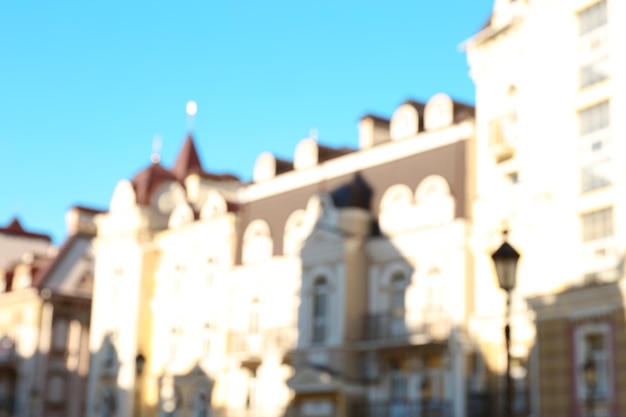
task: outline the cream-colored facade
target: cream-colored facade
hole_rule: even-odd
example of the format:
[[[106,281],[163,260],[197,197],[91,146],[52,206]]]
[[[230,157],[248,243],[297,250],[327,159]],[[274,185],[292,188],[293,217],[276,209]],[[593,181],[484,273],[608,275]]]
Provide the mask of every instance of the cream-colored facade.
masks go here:
[[[98,234],[95,244],[96,274],[91,329],[92,356],[87,413],[91,416],[153,415],[174,416],[334,416],[405,412],[452,416],[465,416],[466,358],[474,350],[467,336],[467,319],[472,307],[467,295],[472,285],[471,256],[466,238],[470,230],[471,160],[474,133],[473,110],[440,93],[426,103],[406,102],[397,109],[391,120],[366,115],[359,124],[360,150],[334,149],[319,145],[314,137],[303,139],[296,148],[293,162],[279,160],[269,153],[260,154],[254,169],[254,182],[246,184],[231,176],[205,173],[197,155],[194,140],[188,136],[171,170],[154,162],[129,181],[123,179],[115,188],[108,213],[97,216]]]
[[[496,0],[490,22],[466,44],[471,76],[476,86],[476,196],[472,240],[477,288],[472,328],[485,354],[487,368],[502,374],[505,366],[503,326],[504,294],[495,284],[489,255],[500,242],[502,227],[509,228],[509,240],[521,253],[517,286],[512,295],[512,347],[518,411],[539,416],[612,415],[626,412],[616,401],[625,396],[624,388],[609,371],[598,376],[606,389],[593,390],[582,381],[585,360],[598,354],[598,367],[617,367],[619,363],[609,342],[623,339],[623,319],[613,320],[614,314],[623,315],[623,303],[608,303],[596,295],[602,286],[624,299],[622,282],[626,241],[624,193],[626,187],[622,114],[624,107],[624,50],[617,45],[624,36],[625,2],[613,0],[537,1],[516,1]],[[567,328],[553,334],[544,329],[558,316]],[[594,397],[595,410],[587,410],[590,397]],[[561,343],[561,349],[542,348]],[[600,342],[589,345],[592,335]],[[580,297],[590,300],[583,303],[574,301]]]
[[[502,230],[521,255],[511,309],[511,349],[515,416],[614,416],[626,413],[626,378],[619,372],[626,364],[624,263],[626,259],[626,167],[623,117],[626,51],[617,44],[624,36],[626,5],[619,0],[496,0],[489,22],[464,45],[476,91],[476,110],[438,93],[426,103],[402,102],[389,120],[370,114],[359,121],[359,150],[326,148],[313,137],[299,141],[290,162],[265,152],[257,158],[251,183],[204,171],[192,137],[187,137],[173,167],[165,168],[156,159],[131,180],[121,180],[113,192],[109,210],[87,221],[94,239],[95,282],[89,334],[90,368],[84,412],[88,417],[165,416],[180,417],[499,416],[504,409],[505,337],[505,293],[497,286],[491,255],[502,242]],[[16,328],[7,317],[26,316],[3,301],[29,294],[27,290],[2,295],[1,343],[24,356],[53,342],[14,343]],[[45,406],[46,391],[23,384],[11,389],[17,404],[35,404],[29,416],[62,411]],[[26,250],[45,254],[50,243],[40,242],[33,249],[0,239],[0,253],[16,260]],[[47,305],[41,292],[18,305],[33,313],[32,330],[39,327]],[[0,267],[13,271],[28,269],[29,257],[16,266],[0,258]],[[584,370],[592,364],[596,372],[595,384],[585,380]],[[48,385],[47,374],[39,370],[32,381]],[[59,284],[76,275],[65,268],[58,276]],[[15,380],[14,373],[4,371],[2,380]],[[81,321],[81,338],[88,336]]]
[[[82,417],[85,406],[87,373],[89,369],[89,352],[88,348],[92,282],[93,278],[91,247],[91,240],[96,231],[93,222],[94,210],[74,206],[66,215],[70,234],[63,247],[55,248],[47,235],[25,231],[16,218],[9,226],[0,229],[0,413],[3,417],[57,416]]]

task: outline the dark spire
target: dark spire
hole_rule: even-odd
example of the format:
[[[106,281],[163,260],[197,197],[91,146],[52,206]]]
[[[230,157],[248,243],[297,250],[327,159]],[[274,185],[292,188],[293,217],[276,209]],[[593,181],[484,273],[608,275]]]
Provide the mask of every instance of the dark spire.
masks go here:
[[[189,133],[180,151],[173,167],[171,171],[179,181],[183,182],[186,177],[191,174],[200,174],[204,172],[192,135]]]

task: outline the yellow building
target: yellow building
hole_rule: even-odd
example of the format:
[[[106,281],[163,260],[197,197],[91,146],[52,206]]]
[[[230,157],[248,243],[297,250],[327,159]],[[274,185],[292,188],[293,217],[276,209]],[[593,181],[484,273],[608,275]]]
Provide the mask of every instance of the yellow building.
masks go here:
[[[74,207],[66,214],[70,235],[60,249],[52,246],[49,236],[26,231],[17,219],[5,228],[0,228],[0,416],[59,416],[82,417],[85,406],[87,374],[89,367],[89,351],[88,347],[91,299],[92,272],[91,239],[95,232],[93,217],[96,211],[82,207]]]
[[[187,138],[171,170],[161,166],[157,158],[130,181],[119,181],[107,213],[97,216],[98,234],[95,244],[96,270],[90,341],[92,356],[87,414],[91,416],[159,415],[166,416],[334,416],[423,411],[424,415],[465,416],[467,372],[464,359],[474,351],[466,337],[472,284],[468,239],[471,204],[471,159],[474,130],[473,109],[439,93],[426,103],[408,101],[399,106],[390,120],[366,115],[359,123],[360,150],[336,149],[320,145],[314,137],[299,141],[292,161],[279,160],[269,153],[262,153],[255,162],[253,183],[244,183],[232,176],[207,173],[201,165],[192,137]]]

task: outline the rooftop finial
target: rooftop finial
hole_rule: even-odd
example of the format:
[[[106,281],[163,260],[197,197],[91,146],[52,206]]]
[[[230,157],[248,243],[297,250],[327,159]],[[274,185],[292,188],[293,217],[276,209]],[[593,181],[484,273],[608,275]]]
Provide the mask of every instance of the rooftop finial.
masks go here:
[[[195,116],[197,112],[197,103],[192,100],[187,102],[186,106],[187,120],[187,128],[189,132],[192,132],[194,128]]]
[[[501,227],[503,240],[507,240],[510,228],[508,220],[504,219],[503,221],[502,219]]]
[[[162,139],[160,135],[156,135],[153,139],[152,151],[151,158],[150,158],[152,163],[154,164],[158,164],[160,162],[161,156]]]

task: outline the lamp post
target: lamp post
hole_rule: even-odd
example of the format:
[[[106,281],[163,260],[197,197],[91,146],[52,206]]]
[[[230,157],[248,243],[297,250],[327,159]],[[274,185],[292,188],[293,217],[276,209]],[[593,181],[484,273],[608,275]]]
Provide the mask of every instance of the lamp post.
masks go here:
[[[135,383],[135,390],[134,413],[134,417],[139,417],[141,414],[141,396],[142,381],[143,383],[142,377],[146,360],[145,356],[140,352],[135,359],[135,372],[136,376]]]
[[[520,255],[507,241],[508,232],[503,230],[503,243],[492,255],[500,288],[507,292],[506,311],[506,322],[504,330],[507,360],[506,365],[506,380],[505,417],[512,417],[513,391],[511,372],[511,364],[510,341],[511,337],[510,320],[511,291],[515,288],[516,284],[517,263],[519,259]]]
[[[585,382],[587,389],[587,396],[586,400],[587,412],[588,417],[593,417],[595,413],[595,393],[597,386],[597,372],[596,365],[595,361],[591,355],[586,360],[583,366],[583,371]]]

